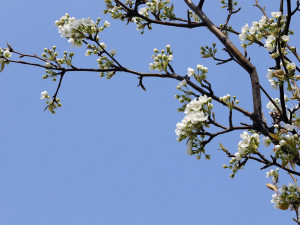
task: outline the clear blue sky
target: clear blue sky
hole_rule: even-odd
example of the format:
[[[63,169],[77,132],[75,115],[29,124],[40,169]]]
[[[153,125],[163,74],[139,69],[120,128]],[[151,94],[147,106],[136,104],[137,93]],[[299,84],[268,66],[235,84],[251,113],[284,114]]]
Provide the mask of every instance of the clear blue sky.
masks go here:
[[[185,116],[177,111],[179,104],[175,98],[177,81],[162,79],[145,79],[146,92],[137,87],[138,81],[134,76],[127,74],[117,74],[112,80],[100,79],[97,73],[71,73],[66,76],[59,95],[64,106],[54,115],[43,111],[45,104],[40,98],[40,92],[46,90],[53,95],[56,86],[49,80],[42,80],[43,69],[10,64],[0,76],[1,127],[0,132],[0,224],[5,225],[211,225],[292,224],[291,213],[274,209],[270,202],[272,192],[265,187],[265,171],[260,171],[260,165],[251,163],[233,179],[229,178],[230,172],[221,168],[229,160],[217,149],[220,141],[233,152],[236,151],[240,133],[228,135],[213,142],[208,146],[207,151],[212,154],[212,159],[197,161],[195,157],[186,155],[184,142],[178,143],[174,132],[176,123]],[[142,35],[136,31],[135,26],[116,21],[102,14],[105,2],[96,0],[76,1],[67,0],[61,1],[12,0],[1,2],[1,27],[0,46],[4,48],[7,41],[19,52],[41,54],[44,47],[57,46],[58,51],[75,51],[75,65],[79,67],[97,67],[95,58],[84,56],[85,50],[70,47],[69,43],[58,35],[54,22],[67,12],[76,18],[89,17],[94,19],[100,17],[111,22],[111,28],[104,32],[100,38],[110,48],[117,49],[119,60],[123,65],[147,73],[153,48],[163,49],[169,43],[174,51],[174,67],[177,73],[184,75],[187,68],[202,64],[209,68],[209,78],[218,95],[235,94],[246,109],[252,110],[250,85],[248,75],[233,63],[220,67],[215,67],[214,62],[200,58],[200,46],[210,43],[214,38],[205,28],[198,28],[192,30],[154,26],[151,32],[147,31]],[[269,85],[265,78],[270,61],[267,51],[256,48],[248,51],[252,61],[256,64],[264,87]],[[251,5],[255,2],[249,1],[240,14],[232,18],[233,25],[238,31],[245,23],[261,19],[261,13]],[[207,3],[204,9],[216,24],[224,23],[226,16],[220,8],[219,1]],[[186,7],[183,1],[173,1],[179,14],[186,15]],[[277,10],[274,4],[267,11]],[[299,35],[291,38],[292,43],[298,39]],[[222,111],[220,117],[226,119],[226,114]],[[233,36],[235,43],[239,44],[238,38]],[[272,149],[264,149],[267,155]],[[261,4],[271,4],[265,0]],[[277,93],[271,92],[275,98]],[[235,118],[240,119],[238,113]]]

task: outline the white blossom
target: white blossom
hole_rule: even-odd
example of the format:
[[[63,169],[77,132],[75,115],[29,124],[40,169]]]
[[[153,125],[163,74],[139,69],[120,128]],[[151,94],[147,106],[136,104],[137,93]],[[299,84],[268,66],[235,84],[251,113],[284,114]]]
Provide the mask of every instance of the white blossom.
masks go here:
[[[249,26],[247,22],[245,25],[245,27],[244,25],[241,29],[242,34],[244,34],[249,30]]]
[[[278,18],[283,14],[280,12],[272,12],[271,15],[273,18]]]
[[[100,46],[104,49],[106,48],[106,44],[102,42],[101,44],[100,42]]]
[[[115,49],[111,49],[113,50],[110,50],[110,54],[112,55],[116,55],[117,53]]]
[[[265,136],[263,138],[263,143],[267,148],[271,143],[271,141],[269,137]]]
[[[7,48],[6,52],[5,50],[3,54],[5,56],[3,57],[9,58],[13,55],[12,54]]]
[[[279,145],[275,145],[274,149],[276,150],[274,151],[277,151],[281,149],[281,146]]]
[[[40,99],[43,99],[47,98],[48,94],[47,91],[43,91],[42,93],[41,91],[41,95]]]
[[[104,27],[110,27],[110,22],[107,21],[107,19],[104,23]]]
[[[234,154],[236,155],[235,156],[236,160],[240,161],[242,158],[241,154],[238,152]]]
[[[192,76],[195,75],[195,70],[191,68],[188,68],[188,76]]]
[[[284,123],[284,128],[288,130],[288,131],[292,131],[295,130],[295,125],[285,124]]]
[[[268,49],[266,50],[273,51],[275,48],[275,42],[276,38],[272,35],[269,35],[265,41],[266,44],[263,46]]]
[[[263,15],[260,21],[259,19],[259,27],[261,28],[266,24],[267,20],[268,19],[264,16]]]
[[[284,42],[288,42],[290,39],[291,38],[287,35],[283,35],[282,38],[282,39]]]
[[[139,14],[143,15],[147,12],[147,8],[145,6],[144,8],[142,8],[139,10]]]

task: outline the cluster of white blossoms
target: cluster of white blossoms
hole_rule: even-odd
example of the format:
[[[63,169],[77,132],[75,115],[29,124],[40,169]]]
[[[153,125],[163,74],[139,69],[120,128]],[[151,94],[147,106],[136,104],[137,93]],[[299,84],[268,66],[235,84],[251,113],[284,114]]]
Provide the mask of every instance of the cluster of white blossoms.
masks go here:
[[[194,69],[189,67],[187,70],[187,76],[189,77],[193,77],[199,82],[201,82],[201,80],[206,79],[208,70],[208,68],[202,65],[199,64],[196,66],[197,70]]]
[[[173,52],[171,51],[171,47],[170,45],[166,45],[166,52],[163,48],[160,53],[159,50],[155,48],[153,51],[154,51],[154,55],[152,55],[152,60],[153,58],[154,62],[149,64],[149,69],[152,70],[164,71],[167,72],[169,61],[170,63],[173,59]]]
[[[142,17],[146,17],[148,18],[150,17],[148,16],[153,14],[159,17],[160,20],[165,20],[167,19],[172,20],[175,18],[175,14],[173,12],[174,8],[175,7],[167,5],[172,1],[168,0],[150,0],[146,1],[145,7],[139,8],[138,12]],[[125,15],[127,12],[124,11],[123,7],[116,5],[113,4],[112,0],[105,0],[106,5],[106,9],[104,10],[104,14],[108,13],[110,14],[112,18],[117,19],[125,20],[126,16]],[[146,27],[150,30],[152,29],[151,24],[147,23],[147,21],[140,17],[132,17],[130,21],[135,23],[137,27],[136,29],[139,31],[141,30],[143,34],[145,27]],[[125,5],[130,8],[131,8],[134,3],[132,0],[126,0]]]
[[[172,1],[168,0],[152,0],[146,2],[146,6],[142,8],[139,9],[138,13],[143,16],[149,18],[149,14],[153,14],[158,16],[160,20],[164,20],[168,19],[171,20],[175,18],[175,14],[173,12],[173,6],[168,6],[168,4]],[[138,32],[141,29],[143,34],[146,23],[142,23],[145,21],[142,18],[138,17],[134,17],[130,20],[136,24]],[[148,29],[152,29],[151,25],[150,24],[148,25],[147,23]]]
[[[234,105],[238,104],[239,102],[240,101],[236,99],[236,96],[232,96],[232,99],[231,96],[232,95],[228,94],[224,96],[219,98],[219,100],[227,104],[230,109],[232,109]]]
[[[210,114],[213,107],[211,103],[212,99],[211,98],[206,96],[207,95],[203,95],[191,101],[186,105],[184,113],[186,114],[182,121],[177,123],[175,132],[178,136],[177,141],[181,141],[194,135],[197,130],[203,127],[204,123],[208,118]]]
[[[256,151],[259,146],[260,143],[259,134],[255,133],[252,135],[251,136],[248,132],[244,131],[240,136],[242,139],[238,144],[238,152],[235,153],[235,159],[239,161],[246,155],[252,153]]]
[[[170,0],[151,0],[146,3],[146,7],[140,8],[138,12],[142,15],[146,17],[149,17],[149,11],[152,12],[156,13],[160,11],[160,10],[164,10],[162,15],[166,13],[168,11],[169,7],[167,6],[165,6],[171,2]],[[160,17],[162,17],[161,15]]]
[[[268,20],[264,15],[259,21],[253,21],[251,28],[246,22],[246,25],[241,28],[241,34],[239,34],[239,38],[241,42],[243,47],[245,47],[257,41],[261,42],[264,37],[265,39],[265,44],[264,46],[268,51],[273,52],[276,47],[276,38],[281,38],[279,39],[283,42],[288,42],[290,39],[288,35],[283,35],[281,34],[281,30],[285,22],[284,20],[284,16],[282,16],[281,12],[272,12],[271,15],[273,17]]]
[[[274,205],[274,208],[276,208],[284,210],[288,209],[290,207],[292,208],[296,206],[299,207],[299,194],[297,190],[298,187],[297,184],[294,184],[290,183],[286,186],[287,185],[282,185],[278,192],[273,194],[272,196],[271,203],[275,204]]]
[[[68,42],[71,42],[73,46],[77,46],[78,47],[82,46],[82,42],[84,38],[90,37],[94,34],[103,31],[105,27],[106,28],[110,26],[110,23],[107,21],[105,21],[103,27],[98,28],[98,25],[100,21],[100,18],[98,18],[96,23],[89,17],[87,18],[77,19],[74,17],[70,17],[68,13],[65,14],[65,15],[60,18],[60,20],[55,20],[55,24],[58,28],[58,30],[61,35],[61,37],[69,39],[68,40]]]

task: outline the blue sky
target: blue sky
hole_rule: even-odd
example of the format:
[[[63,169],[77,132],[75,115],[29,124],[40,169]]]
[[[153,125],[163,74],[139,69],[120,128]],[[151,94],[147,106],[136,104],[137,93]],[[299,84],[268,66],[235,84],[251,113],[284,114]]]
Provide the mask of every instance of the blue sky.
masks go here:
[[[185,116],[177,111],[179,104],[175,98],[177,81],[162,79],[145,79],[146,92],[137,87],[139,79],[129,74],[118,74],[111,80],[101,79],[97,73],[71,73],[66,75],[59,96],[64,106],[54,115],[43,111],[45,102],[39,99],[41,91],[47,90],[50,94],[55,92],[56,84],[42,79],[43,69],[10,64],[0,75],[1,124],[0,129],[0,224],[7,225],[159,225],[170,224],[174,225],[267,224],[293,224],[290,212],[275,210],[270,202],[272,192],[265,187],[265,171],[260,171],[260,165],[251,163],[233,179],[229,178],[230,172],[221,166],[229,161],[223,153],[217,150],[219,141],[235,153],[240,133],[234,133],[213,141],[206,150],[212,155],[211,161],[203,160],[197,161],[195,157],[186,155],[184,142],[178,143],[174,132],[176,123]],[[74,63],[79,67],[97,67],[95,58],[84,56],[85,50],[70,47],[69,43],[58,35],[54,22],[67,12],[76,18],[89,17],[94,19],[100,17],[111,22],[111,27],[99,38],[111,49],[116,49],[120,61],[124,66],[147,73],[153,48],[163,49],[169,43],[174,53],[174,67],[177,73],[184,75],[188,67],[194,67],[198,64],[203,64],[209,68],[209,78],[217,95],[223,96],[229,93],[237,96],[242,107],[251,110],[250,82],[247,74],[233,63],[217,68],[212,61],[200,58],[200,46],[215,42],[220,45],[206,29],[200,28],[192,30],[155,26],[143,35],[136,31],[135,26],[112,20],[108,15],[103,15],[104,1],[88,0],[76,3],[70,0],[45,2],[34,0],[23,1],[11,0],[2,2],[0,47],[5,47],[6,41],[20,52],[41,54],[44,48],[56,45],[59,53],[65,50],[76,52]],[[265,49],[252,48],[248,53],[257,67],[262,84],[268,88],[268,82],[265,78],[268,66],[273,66]],[[243,7],[242,13],[232,18],[232,23],[238,31],[245,23],[261,19],[261,13],[252,6],[254,1]],[[222,23],[227,17],[216,2],[207,3],[204,9],[216,24]],[[187,9],[183,1],[174,1],[178,14],[185,15]],[[228,116],[222,111],[218,114],[220,107],[216,106],[216,116],[224,120]],[[274,5],[268,5],[267,12],[277,11]],[[236,113],[236,119],[247,123]],[[238,37],[233,37],[234,42],[239,45]],[[291,41],[299,39],[295,28],[296,34]],[[267,155],[272,149],[263,149]],[[271,4],[267,1],[260,1],[264,5]],[[270,92],[276,98],[276,92]],[[268,103],[264,97],[263,104]]]

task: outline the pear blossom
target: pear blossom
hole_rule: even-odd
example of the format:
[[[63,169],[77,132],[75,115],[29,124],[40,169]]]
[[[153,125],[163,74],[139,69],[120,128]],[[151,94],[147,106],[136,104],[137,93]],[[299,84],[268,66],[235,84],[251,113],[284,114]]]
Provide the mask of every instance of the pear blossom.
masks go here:
[[[106,44],[102,42],[101,44],[100,42],[100,46],[104,49],[106,48]]]
[[[288,131],[292,131],[295,130],[296,127],[294,126],[296,125],[284,124],[284,128],[288,130]]]
[[[273,18],[278,18],[283,14],[280,12],[272,12],[271,15]]]
[[[208,119],[208,112],[203,110],[206,106],[207,108],[209,103],[210,105],[211,98],[207,98],[207,96],[203,95],[205,96],[201,96],[197,99],[192,100],[189,104],[186,105],[184,113],[187,115],[182,119],[182,121],[178,123],[177,123],[175,132],[178,137],[177,140],[180,141],[186,138],[186,135],[188,135],[188,133],[193,132],[193,130],[196,125],[200,125]],[[211,108],[213,107],[211,103]]]
[[[43,91],[42,93],[41,91],[41,95],[40,99],[43,99],[47,98],[48,94],[47,91]]]
[[[51,67],[51,63],[50,62],[46,62],[45,65],[46,68],[50,68]]]
[[[92,52],[91,50],[87,50],[85,54],[87,56],[91,56]]]
[[[195,75],[195,70],[191,68],[188,68],[188,76],[192,76]]]
[[[269,35],[265,41],[266,44],[263,46],[268,49],[266,50],[273,51],[275,48],[275,42],[276,38],[272,35]]]
[[[267,20],[268,19],[264,16],[263,15],[260,21],[259,19],[259,23],[258,21],[259,25],[260,29],[261,28],[266,24]]]
[[[180,87],[185,86],[186,86],[187,82],[185,79],[183,80],[179,83],[179,85]]]
[[[290,70],[295,70],[296,68],[296,67],[295,63],[291,62],[289,62],[286,66],[287,69]]]
[[[107,19],[104,23],[104,27],[110,27],[110,22],[107,21]]]
[[[241,29],[242,34],[244,34],[249,30],[249,26],[247,22],[245,25],[245,27],[244,25]]]
[[[290,39],[291,38],[287,35],[283,35],[282,38],[282,39],[284,42],[288,42]]]
[[[236,155],[235,156],[236,160],[240,161],[242,158],[241,154],[238,152],[234,154]]]
[[[263,143],[267,148],[271,143],[271,141],[269,137],[265,136],[263,138]]]
[[[12,54],[8,49],[4,51],[4,54],[3,52],[4,57],[9,58],[13,55]]]
[[[110,52],[111,55],[116,55],[117,53],[118,52],[114,49],[110,50]]]
[[[139,14],[143,15],[147,12],[147,8],[145,6],[144,8],[142,8],[139,10]]]
[[[277,151],[281,149],[281,146],[279,145],[275,145],[274,149],[276,150],[274,151]]]

